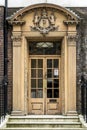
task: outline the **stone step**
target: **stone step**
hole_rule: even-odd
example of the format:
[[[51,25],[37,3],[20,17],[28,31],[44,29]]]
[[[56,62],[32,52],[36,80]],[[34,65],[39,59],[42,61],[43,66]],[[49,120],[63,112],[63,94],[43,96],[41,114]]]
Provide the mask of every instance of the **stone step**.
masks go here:
[[[54,122],[48,121],[50,122],[8,122],[7,124],[7,128],[38,128],[36,127],[41,128],[81,128],[82,126],[80,122]]]
[[[82,124],[80,123],[79,118],[78,116],[71,116],[55,115],[28,115],[26,116],[10,116],[6,125],[6,128],[2,129],[5,130],[87,130],[84,128],[82,128]]]
[[[1,130],[87,130],[87,128],[39,128],[35,127],[37,128],[5,128]]]
[[[74,117],[68,116],[12,116],[9,118],[9,122],[33,122],[31,121],[37,122],[41,121],[45,122],[43,121],[48,122],[50,121],[55,122],[55,121],[58,122],[63,122],[61,121],[68,122],[79,122],[79,118],[76,116],[77,117],[73,116]]]

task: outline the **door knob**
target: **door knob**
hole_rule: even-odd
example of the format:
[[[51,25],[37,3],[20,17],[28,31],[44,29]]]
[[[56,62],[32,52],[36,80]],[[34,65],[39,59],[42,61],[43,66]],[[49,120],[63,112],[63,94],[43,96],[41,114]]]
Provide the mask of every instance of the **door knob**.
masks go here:
[[[44,77],[45,77],[46,80],[47,78],[47,72]]]

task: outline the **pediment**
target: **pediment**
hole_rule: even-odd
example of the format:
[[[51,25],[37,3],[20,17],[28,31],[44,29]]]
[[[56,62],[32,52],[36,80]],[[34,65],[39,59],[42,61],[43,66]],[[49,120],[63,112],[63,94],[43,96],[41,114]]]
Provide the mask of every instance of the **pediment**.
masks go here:
[[[79,17],[77,15],[63,7],[58,6],[58,5],[44,3],[42,4],[38,4],[26,7],[18,11],[13,15],[9,18],[7,19],[9,23],[13,25],[13,26],[16,25],[25,25],[23,26],[22,27],[22,31],[40,32],[41,34],[45,35],[49,33],[49,32],[66,31],[67,31],[67,30],[67,26],[65,25],[72,25],[76,26],[76,23],[77,25],[79,21]],[[75,29],[73,30],[72,28],[70,29],[68,28],[70,30],[71,30],[75,31]]]
[[[12,21],[16,21],[20,18],[18,17],[23,17],[25,15],[30,11],[31,12],[34,10],[36,10],[40,8],[48,8],[46,9],[50,8],[57,11],[57,10],[61,12],[62,13],[64,14],[62,15],[66,15],[64,16],[69,17],[69,19],[73,20],[78,21],[79,17],[76,15],[78,14],[76,14],[72,11],[68,10],[68,9],[57,5],[45,3],[41,3],[43,4],[37,4],[26,7],[23,8],[18,11],[10,17],[7,19]]]

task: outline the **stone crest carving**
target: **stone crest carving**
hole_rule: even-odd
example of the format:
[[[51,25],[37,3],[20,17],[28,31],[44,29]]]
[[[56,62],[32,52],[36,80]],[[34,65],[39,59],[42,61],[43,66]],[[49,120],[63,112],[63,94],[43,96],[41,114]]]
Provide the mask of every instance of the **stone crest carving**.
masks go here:
[[[31,26],[31,29],[35,31],[38,31],[42,34],[47,34],[51,31],[55,31],[58,30],[58,25],[56,28],[55,24],[56,18],[54,15],[54,12],[52,12],[49,16],[47,11],[44,7],[44,9],[42,9],[42,13],[40,14],[39,14],[36,12],[35,11],[33,22],[34,26]]]

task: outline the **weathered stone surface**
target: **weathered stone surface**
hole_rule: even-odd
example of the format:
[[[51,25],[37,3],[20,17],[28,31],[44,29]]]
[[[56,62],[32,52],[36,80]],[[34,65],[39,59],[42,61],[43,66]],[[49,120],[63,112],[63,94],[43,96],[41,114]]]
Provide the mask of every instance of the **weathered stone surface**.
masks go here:
[[[77,84],[76,82],[77,86],[77,110],[80,114],[81,112],[81,91],[80,82],[81,76],[83,73],[85,77],[87,80],[87,8],[85,7],[82,8],[78,7],[73,7],[69,9],[73,10],[73,11],[77,14],[79,15],[81,19],[80,18],[80,22],[77,26],[78,35],[76,47],[77,49],[77,68],[76,66],[77,72]],[[8,111],[10,112],[12,109],[12,61],[13,63],[12,58],[12,52],[13,54],[12,46],[12,42],[11,37],[12,27],[10,26],[8,26],[8,61],[9,59],[8,66],[8,81],[9,79],[8,88]],[[4,29],[3,31],[4,27],[4,7],[0,7],[0,83],[2,82],[4,70]],[[8,8],[8,16],[10,16],[15,12],[20,9],[22,8]]]
[[[87,79],[87,25],[86,21],[87,17],[87,8],[80,8],[76,7],[78,8],[71,8],[71,10],[72,10],[77,14],[80,16],[81,20],[79,24],[77,26],[78,36],[76,48],[77,48],[77,69],[76,67],[77,71],[77,84],[76,82],[77,86],[77,110],[80,114],[81,112],[81,90],[80,83],[81,75],[84,74]],[[8,11],[8,15],[14,12],[15,11],[16,11],[21,8],[9,8]],[[8,46],[10,46],[10,50],[11,50],[8,55],[12,57],[11,54],[12,56],[12,52],[11,45]],[[10,70],[9,73],[12,73],[12,71]],[[11,96],[11,91],[9,95]],[[9,74],[10,76],[11,78],[11,74]],[[11,68],[8,68],[10,69],[12,68],[10,65]],[[12,62],[12,61],[13,60],[9,61]],[[11,98],[8,99],[11,100]],[[10,38],[9,39],[10,41]],[[10,105],[11,107],[11,104]]]
[[[80,22],[77,26],[77,29],[78,35],[76,47],[77,49],[77,68],[76,66],[77,72],[77,84],[76,82],[77,86],[77,109],[78,113],[81,113],[81,88],[80,83],[81,75],[84,74],[87,79],[87,22],[86,24],[87,16],[87,8],[83,7],[85,8],[81,8],[77,7],[75,8],[73,7],[69,9],[73,10],[79,17],[80,15],[81,20],[80,18]],[[9,57],[11,57],[10,61],[11,63],[9,69],[12,69],[12,51],[11,44],[10,35],[9,38],[10,42],[8,46],[9,46],[10,50],[8,53]],[[9,8],[8,11],[8,16],[10,16],[14,13],[12,12],[15,12],[20,9],[22,8]],[[12,70],[8,70],[9,73],[8,74],[10,77],[9,81],[10,80],[12,79]],[[12,82],[10,82],[10,88],[8,89],[12,90],[11,85],[12,87]],[[11,102],[13,101],[8,101],[10,102],[9,106],[11,109]],[[11,90],[8,95],[12,96],[10,95],[12,95]],[[9,99],[10,100],[11,100],[10,96]]]

